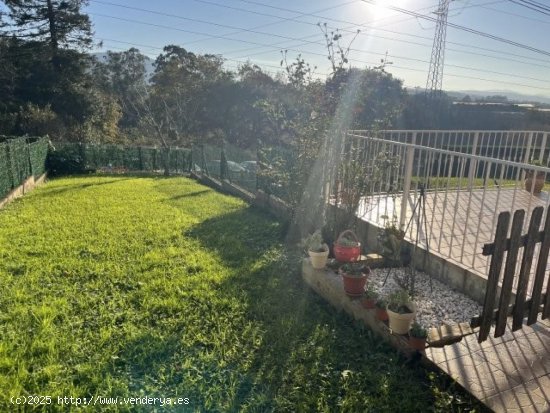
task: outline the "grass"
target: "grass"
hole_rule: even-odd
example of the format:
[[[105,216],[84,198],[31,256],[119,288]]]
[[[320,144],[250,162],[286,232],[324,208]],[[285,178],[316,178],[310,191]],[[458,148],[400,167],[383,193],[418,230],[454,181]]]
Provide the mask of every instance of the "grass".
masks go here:
[[[455,190],[459,188],[463,190],[467,190],[471,181],[466,177],[435,177],[425,178],[413,177],[412,179],[415,184],[429,182],[429,190],[445,190],[447,187],[451,190]],[[484,178],[474,178],[472,181],[472,185],[474,189],[481,189],[485,187],[493,189],[498,189],[499,185],[503,188],[513,188],[524,189],[524,181],[508,180],[501,180],[489,179],[486,183]],[[550,183],[545,183],[543,190],[547,192],[550,188]]]
[[[169,411],[226,412],[369,412],[470,411],[479,406],[439,377],[407,363],[368,331],[336,312],[305,287],[300,278],[296,259],[287,254],[283,245],[285,226],[237,199],[217,193],[186,178],[70,177],[50,182],[0,211],[0,411],[17,411],[9,398],[29,394],[52,396],[53,402],[44,411],[66,411],[70,408],[57,404],[57,397],[188,397],[190,404],[174,407]],[[154,407],[119,405],[96,406],[92,411],[151,411]],[[90,407],[72,406],[72,411],[89,411]],[[19,406],[21,411],[34,409]]]

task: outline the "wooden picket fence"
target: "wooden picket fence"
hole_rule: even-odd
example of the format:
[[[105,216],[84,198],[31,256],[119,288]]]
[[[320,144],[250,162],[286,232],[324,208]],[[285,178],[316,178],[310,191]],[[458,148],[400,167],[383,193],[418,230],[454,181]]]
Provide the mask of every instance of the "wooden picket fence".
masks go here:
[[[525,217],[525,210],[517,210],[514,214],[510,232],[510,238],[507,238],[511,212],[504,212],[499,215],[494,242],[483,247],[483,255],[492,256],[489,271],[486,291],[482,314],[471,321],[471,328],[479,327],[479,334],[478,339],[480,343],[487,340],[492,324],[495,323],[494,337],[500,337],[505,333],[508,317],[512,317],[512,332],[521,328],[527,315],[527,325],[531,325],[537,322],[538,314],[542,312],[542,319],[548,318],[550,314],[550,280],[547,280],[546,292],[542,292],[545,282],[550,246],[550,213],[547,213],[544,229],[539,231],[544,213],[544,207],[536,207],[532,213],[527,233],[522,236],[522,230]],[[533,279],[531,284],[531,272],[536,246],[541,243]],[[521,248],[523,248],[519,273],[516,278],[516,270]],[[511,304],[515,278],[517,282],[514,303]],[[496,304],[499,282],[501,282],[497,308]],[[531,286],[530,298],[526,299],[529,286]],[[504,268],[502,282],[501,277],[503,264]]]

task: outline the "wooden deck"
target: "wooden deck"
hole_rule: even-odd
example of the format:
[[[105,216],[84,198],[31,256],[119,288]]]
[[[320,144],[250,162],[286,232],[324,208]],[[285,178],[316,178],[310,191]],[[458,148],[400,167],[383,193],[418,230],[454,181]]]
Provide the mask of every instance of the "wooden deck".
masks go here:
[[[513,332],[508,331],[500,338],[491,338],[481,344],[477,342],[477,334],[464,337],[460,342],[440,348],[427,348],[426,357],[473,395],[497,413],[527,412],[550,413],[550,319],[540,321],[530,327],[525,326],[520,330]]]

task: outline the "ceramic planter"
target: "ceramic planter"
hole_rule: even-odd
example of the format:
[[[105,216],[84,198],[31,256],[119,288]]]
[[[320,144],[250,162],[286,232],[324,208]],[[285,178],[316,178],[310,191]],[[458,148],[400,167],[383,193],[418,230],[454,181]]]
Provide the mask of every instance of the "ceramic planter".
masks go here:
[[[408,303],[407,306],[412,312],[410,313],[402,314],[394,312],[389,309],[387,309],[388,316],[389,320],[389,326],[395,334],[407,334],[409,331],[413,321],[416,315],[416,306],[412,303]]]
[[[361,297],[365,291],[365,287],[368,275],[367,273],[363,273],[359,276],[355,275],[349,275],[346,273],[341,271],[340,274],[342,277],[344,286],[344,290],[347,295],[353,297]]]
[[[335,243],[333,248],[335,257],[337,261],[342,262],[349,262],[358,261],[360,257],[361,251],[361,245],[357,237],[354,232],[350,230],[346,230],[341,233]],[[353,238],[356,243],[356,246],[350,246],[340,245],[341,238],[348,233]]]
[[[325,251],[321,252],[309,251],[308,252],[312,266],[315,269],[323,269],[326,265],[329,253],[329,249],[327,245],[323,244]]]

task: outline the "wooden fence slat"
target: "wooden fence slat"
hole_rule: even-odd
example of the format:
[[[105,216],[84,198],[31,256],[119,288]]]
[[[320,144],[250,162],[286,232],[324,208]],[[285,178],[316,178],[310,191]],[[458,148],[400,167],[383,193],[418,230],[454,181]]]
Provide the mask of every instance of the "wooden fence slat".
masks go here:
[[[506,241],[510,216],[510,212],[502,212],[498,218],[495,239],[495,248],[491,262],[488,277],[485,297],[481,319],[480,329],[478,339],[480,343],[487,339],[490,329],[493,317],[493,311],[498,283],[502,266],[502,263],[506,245]]]
[[[534,249],[536,244],[536,235],[538,234],[544,208],[542,207],[536,207],[532,212],[527,236],[527,244],[524,249],[523,255],[516,292],[516,298],[513,318],[512,331],[516,331],[522,327],[525,307],[525,303],[528,283],[530,275],[530,271],[534,253]]]
[[[539,310],[540,303],[542,302],[541,297],[544,281],[550,248],[550,213],[547,211],[544,229],[544,237],[540,249],[531,296],[531,303],[528,316],[527,325],[531,325],[536,322]],[[550,279],[547,284],[550,286]]]
[[[509,306],[512,293],[513,283],[516,268],[516,264],[521,244],[522,229],[525,216],[525,210],[516,210],[514,214],[510,237],[510,247],[507,254],[506,262],[502,284],[498,312],[496,318],[496,323],[494,337],[501,337],[505,332]]]

